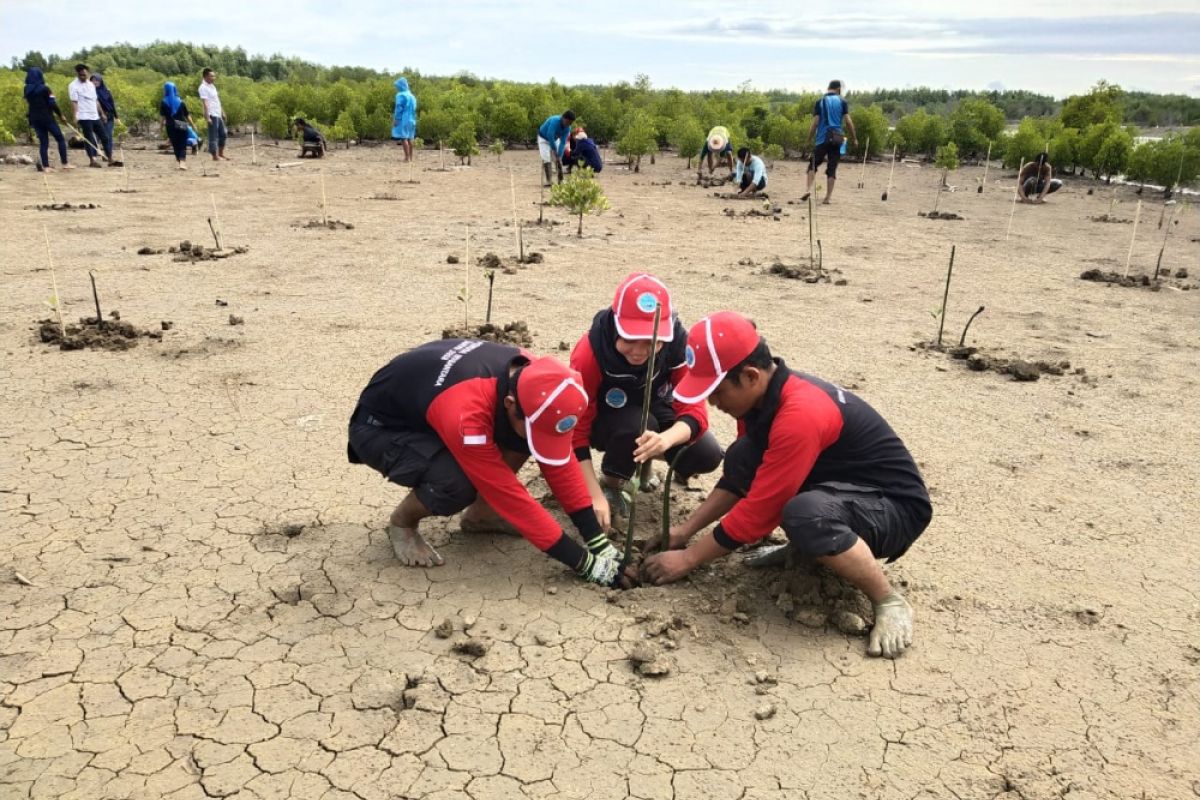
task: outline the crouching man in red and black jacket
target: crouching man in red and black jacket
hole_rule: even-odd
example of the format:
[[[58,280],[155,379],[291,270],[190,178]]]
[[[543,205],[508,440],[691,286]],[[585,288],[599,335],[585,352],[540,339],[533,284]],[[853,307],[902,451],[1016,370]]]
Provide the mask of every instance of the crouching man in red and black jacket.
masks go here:
[[[692,402],[705,400],[738,420],[738,439],[727,449],[723,476],[712,493],[684,523],[671,529],[671,551],[650,557],[642,567],[647,579],[659,584],[681,579],[696,567],[783,527],[793,554],[824,564],[868,596],[876,613],[867,653],[894,658],[912,643],[912,610],[902,596],[893,589],[876,559],[894,560],[902,556],[929,524],[933,510],[920,472],[906,447],[884,419],[864,401],[840,387],[791,370],[772,354],[750,321],[733,312],[721,312],[701,320],[688,334],[688,375],[675,387],[676,398]],[[684,549],[694,534],[720,519],[716,528]],[[759,564],[785,560],[763,557]]]
[[[708,430],[708,413],[703,401],[688,403],[672,398],[672,390],[686,372],[684,357],[687,333],[675,315],[670,295],[664,283],[646,272],[630,274],[618,287],[611,307],[596,313],[591,329],[580,338],[570,357],[571,367],[580,373],[589,403],[573,433],[574,448],[602,527],[608,527],[614,515],[627,516],[622,490],[640,464],[645,466],[658,457],[675,464],[676,479],[685,484],[690,476],[712,472],[721,464],[722,452],[714,436]],[[660,309],[654,376],[647,376],[656,304]],[[648,379],[653,389],[646,432],[640,432],[642,408]],[[592,465],[591,447],[604,452],[599,479]]]
[[[620,556],[601,530],[572,448],[572,432],[589,401],[578,374],[551,357],[537,359],[515,347],[479,341],[451,339],[427,343],[399,356],[377,372],[362,393],[350,421],[348,454],[351,463],[366,463],[393,482],[413,489],[392,513],[388,533],[397,557],[409,566],[439,566],[444,560],[418,533],[418,522],[428,516],[449,516],[465,509],[464,520],[497,513],[526,539],[591,582],[610,586],[618,581]],[[586,543],[586,549],[564,533],[556,521],[528,492],[514,474],[532,453],[546,481]]]

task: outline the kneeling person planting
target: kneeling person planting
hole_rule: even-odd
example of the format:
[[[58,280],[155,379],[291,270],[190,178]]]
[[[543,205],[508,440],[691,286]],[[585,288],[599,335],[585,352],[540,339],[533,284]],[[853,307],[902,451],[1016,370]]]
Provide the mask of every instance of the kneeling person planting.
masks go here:
[[[351,463],[366,463],[395,483],[413,489],[392,513],[388,533],[397,557],[409,566],[440,566],[444,560],[418,533],[418,523],[427,516],[448,516],[464,510],[463,523],[475,522],[475,527],[500,527],[496,512],[530,542],[592,582],[607,585],[617,583],[620,557],[602,532],[572,450],[572,432],[589,401],[577,374],[553,358],[535,358],[519,348],[479,341],[450,339],[427,343],[401,355],[376,372],[362,394],[350,421],[348,454]],[[552,516],[534,500],[514,474],[532,453],[547,483],[585,541],[587,550],[565,534]]]
[[[643,272],[629,275],[618,288],[611,306],[596,313],[590,330],[577,342],[570,359],[572,368],[579,372],[590,401],[573,433],[573,444],[602,527],[608,527],[614,513],[626,514],[621,490],[637,469],[660,457],[675,465],[677,479],[684,484],[690,476],[714,471],[721,463],[721,448],[708,429],[708,416],[703,401],[687,403],[671,398],[672,390],[685,373],[686,331],[675,315],[669,291],[659,279]],[[647,376],[656,305],[661,307],[653,376]],[[652,382],[652,402],[645,432],[640,431],[643,400],[648,379]],[[604,452],[599,480],[592,466],[591,446]]]
[[[776,526],[784,529],[792,552],[826,566],[867,595],[874,605],[875,623],[869,639],[868,654],[897,657],[912,641],[912,610],[901,595],[893,589],[876,558],[893,561],[903,555],[928,525],[932,514],[928,493],[912,456],[885,420],[863,400],[839,387],[790,369],[774,357],[750,321],[734,312],[720,312],[702,320],[688,333],[688,373],[675,390],[676,397],[692,403],[705,399],[738,421],[738,437],[726,452],[723,475],[712,493],[685,522],[671,530],[670,551],[649,557],[643,567],[644,576],[657,585],[678,580],[700,565],[767,536]],[[716,527],[683,550],[693,535],[720,519]]]

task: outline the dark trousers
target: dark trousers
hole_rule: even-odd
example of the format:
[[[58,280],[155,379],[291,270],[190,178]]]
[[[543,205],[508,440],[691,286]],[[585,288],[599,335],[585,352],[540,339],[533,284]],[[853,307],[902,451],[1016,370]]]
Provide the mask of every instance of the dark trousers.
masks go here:
[[[224,119],[218,116],[213,116],[208,118],[208,147],[210,154],[217,155],[219,151],[225,148],[227,140],[227,131]]]
[[[837,169],[841,158],[841,147],[840,143],[836,145],[827,141],[815,146],[808,171],[815,172],[823,162],[827,161],[826,174],[828,178],[836,178]]]
[[[1024,189],[1026,197],[1035,199],[1046,185],[1044,180],[1039,181],[1031,177],[1024,182]],[[1057,191],[1063,186],[1063,182],[1058,179],[1051,179],[1049,186],[1045,194],[1051,194]]]
[[[182,130],[177,130],[172,121],[167,131],[169,140],[175,157],[178,161],[182,161],[186,159],[188,144],[188,133],[186,129]]]
[[[739,188],[740,190],[744,190],[751,186],[752,177],[749,171],[746,171],[743,175]],[[765,190],[766,185],[766,177],[760,179],[755,187],[759,191]]]
[[[52,120],[48,122],[30,122],[31,126],[38,137],[40,162],[43,167],[49,167],[49,137],[53,136],[57,144],[60,160],[63,165],[68,164],[67,147],[64,136],[56,121]]]
[[[112,143],[105,126],[101,120],[80,120],[80,129],[85,139],[85,148],[89,158],[93,158],[99,153],[92,145],[99,145],[110,159],[112,154]]]
[[[115,146],[115,138],[114,134],[115,130],[115,124],[116,120],[110,115],[103,124],[108,144],[108,153],[111,157],[113,149]]]
[[[641,406],[630,403],[619,409],[603,406],[599,409],[591,431],[590,446],[605,453],[601,463],[601,471],[605,475],[627,480],[633,476],[635,468],[633,454],[639,433],[641,417]],[[721,464],[722,450],[711,432],[706,432],[687,449],[676,464],[676,474],[683,478],[714,471]],[[657,432],[661,431],[661,422],[651,413],[646,429]],[[683,446],[678,446],[667,451],[663,457],[670,464]]]
[[[363,414],[364,422],[352,422],[349,427],[349,449],[359,462],[372,467],[393,483],[413,489],[419,499],[435,516],[449,516],[463,510],[476,499],[476,489],[442,441],[435,434],[386,428],[372,423],[370,414]]]
[[[869,547],[875,557],[893,561],[902,556],[929,524],[932,513],[929,503],[890,497],[879,487],[832,481],[807,485],[784,505],[781,526],[793,548],[801,557],[812,558],[837,555],[847,551],[861,538]],[[747,437],[741,437],[726,450],[724,473],[717,486],[741,497],[746,496],[765,452]]]

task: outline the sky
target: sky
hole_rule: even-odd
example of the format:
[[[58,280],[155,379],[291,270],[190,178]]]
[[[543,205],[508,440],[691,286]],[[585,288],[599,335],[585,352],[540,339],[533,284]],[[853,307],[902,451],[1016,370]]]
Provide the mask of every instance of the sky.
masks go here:
[[[67,55],[81,47],[119,42],[183,41],[245,48],[250,53],[280,53],[326,64],[363,66],[396,72],[407,66],[428,74],[447,75],[466,70],[482,77],[541,82],[553,77],[561,83],[612,83],[645,73],[655,87],[734,89],[748,80],[755,89],[818,90],[836,76],[853,88],[1027,89],[1060,97],[1085,91],[1101,78],[1129,89],[1200,96],[1200,2],[1196,0],[1058,0],[990,2],[923,0],[802,4],[796,0],[694,1],[525,2],[521,0],[457,0],[440,4],[397,0],[210,0],[166,6],[158,3],[109,0],[95,6],[28,0],[0,0],[0,65],[31,50]]]

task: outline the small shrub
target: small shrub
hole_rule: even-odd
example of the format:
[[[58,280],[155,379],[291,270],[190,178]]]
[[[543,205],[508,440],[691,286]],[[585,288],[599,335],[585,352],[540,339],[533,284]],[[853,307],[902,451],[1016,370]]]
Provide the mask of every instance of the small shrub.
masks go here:
[[[577,236],[582,237],[583,216],[588,213],[599,214],[611,206],[591,168],[584,167],[573,171],[564,182],[553,186],[551,190],[549,204],[562,207],[577,215],[579,220],[577,232]]]

